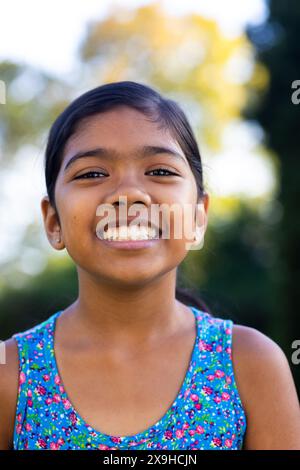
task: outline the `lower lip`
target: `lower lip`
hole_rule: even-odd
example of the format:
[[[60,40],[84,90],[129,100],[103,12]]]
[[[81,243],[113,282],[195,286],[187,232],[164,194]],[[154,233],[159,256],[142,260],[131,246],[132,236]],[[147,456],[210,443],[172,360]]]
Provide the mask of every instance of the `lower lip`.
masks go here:
[[[144,240],[139,240],[129,241],[131,240],[123,241],[110,241],[102,239],[98,239],[102,242],[108,246],[112,248],[115,248],[129,250],[135,250],[149,248],[154,246],[161,240],[158,238],[154,239]]]

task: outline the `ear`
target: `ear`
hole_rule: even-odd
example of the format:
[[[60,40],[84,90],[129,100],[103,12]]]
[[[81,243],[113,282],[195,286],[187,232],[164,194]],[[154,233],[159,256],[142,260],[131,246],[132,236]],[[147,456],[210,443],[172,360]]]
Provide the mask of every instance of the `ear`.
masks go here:
[[[207,226],[208,220],[209,194],[205,192],[203,196],[198,201],[196,208],[196,214],[195,235],[195,239],[193,243],[188,247],[192,250],[198,250],[202,248],[204,244],[204,238]]]
[[[55,249],[60,250],[64,248],[63,237],[62,232],[59,221],[58,215],[55,208],[51,204],[48,196],[44,196],[41,201],[41,210],[42,212],[44,225],[46,233],[48,239],[51,244]]]
[[[196,227],[204,227],[204,231],[205,231],[207,226],[208,220],[209,197],[209,195],[207,192],[204,192],[203,196],[199,199],[196,209]]]
[[[210,199],[209,194],[206,192],[204,192],[203,197],[203,202],[205,210],[206,216],[208,216],[208,211]]]

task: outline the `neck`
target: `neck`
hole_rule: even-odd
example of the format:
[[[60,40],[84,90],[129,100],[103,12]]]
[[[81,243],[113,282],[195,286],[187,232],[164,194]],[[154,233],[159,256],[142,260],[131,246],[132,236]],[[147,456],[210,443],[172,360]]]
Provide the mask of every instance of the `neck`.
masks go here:
[[[187,315],[194,316],[191,312],[187,313],[188,308],[175,299],[176,278],[176,270],[172,271],[149,284],[137,287],[113,285],[86,274],[78,270],[79,295],[77,300],[70,306],[73,325],[75,320],[78,330],[88,337],[90,344],[100,342],[111,346],[131,344],[152,344],[177,332],[188,325],[190,320]]]

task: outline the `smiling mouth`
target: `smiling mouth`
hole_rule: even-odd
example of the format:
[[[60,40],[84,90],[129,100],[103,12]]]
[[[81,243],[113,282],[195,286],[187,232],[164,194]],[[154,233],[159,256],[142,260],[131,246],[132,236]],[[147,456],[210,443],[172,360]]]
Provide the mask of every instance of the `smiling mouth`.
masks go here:
[[[161,235],[161,230],[159,227],[148,225],[129,225],[131,226],[124,225],[109,227],[108,223],[101,232],[96,235],[101,239],[108,241],[136,241],[158,239]]]

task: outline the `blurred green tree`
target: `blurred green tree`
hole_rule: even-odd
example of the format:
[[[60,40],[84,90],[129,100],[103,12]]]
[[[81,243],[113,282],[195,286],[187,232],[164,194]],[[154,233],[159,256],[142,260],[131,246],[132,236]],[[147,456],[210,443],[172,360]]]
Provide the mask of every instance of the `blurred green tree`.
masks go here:
[[[300,79],[300,46],[299,37],[300,15],[300,3],[296,0],[285,2],[278,0],[270,0],[269,5],[270,15],[265,23],[256,27],[249,28],[248,35],[256,50],[257,60],[267,68],[270,77],[269,84],[264,94],[253,92],[245,116],[257,119],[265,131],[266,135],[266,145],[277,153],[280,163],[279,188],[276,203],[282,207],[282,216],[278,223],[274,236],[278,250],[278,254],[273,274],[274,282],[274,300],[275,314],[283,330],[282,340],[287,354],[290,358],[293,351],[291,347],[293,341],[300,338],[300,319],[299,315],[300,303],[300,258],[298,254],[300,234],[300,223],[297,217],[300,192],[299,128],[300,118],[300,104],[294,104],[292,100],[292,94],[295,90],[291,87],[293,82]],[[295,365],[291,364],[294,376],[300,389],[300,367]]]

